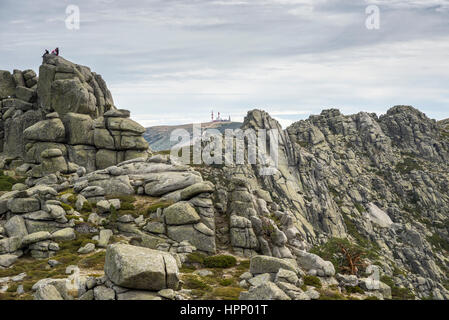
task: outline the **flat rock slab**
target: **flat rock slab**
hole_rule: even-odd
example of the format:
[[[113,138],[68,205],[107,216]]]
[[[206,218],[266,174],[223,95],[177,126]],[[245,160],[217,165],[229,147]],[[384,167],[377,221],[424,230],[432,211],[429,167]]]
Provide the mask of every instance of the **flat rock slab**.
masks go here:
[[[216,248],[215,239],[213,236],[208,236],[201,232],[196,229],[195,225],[189,224],[190,225],[172,226],[167,226],[167,233],[168,237],[178,242],[182,241],[187,240],[199,250],[206,251],[206,252],[215,253]]]
[[[269,256],[260,256],[262,255],[251,258],[250,263],[250,271],[253,275],[255,274],[270,273],[277,273],[281,269],[289,270],[297,273],[297,268],[292,263],[284,259],[277,258]]]
[[[16,255],[8,254],[3,254],[5,255],[0,255],[0,266],[6,268],[10,267],[18,258]]]
[[[213,184],[209,182],[200,182],[202,183],[197,183],[186,188],[181,192],[181,199],[184,200],[188,200],[194,197],[199,194],[204,193],[212,193],[214,190]]]
[[[75,239],[76,237],[76,233],[75,235],[74,229],[70,228],[65,228],[54,232],[51,236],[52,240],[57,241],[70,241]]]
[[[11,212],[16,213],[26,213],[30,212],[37,211],[40,209],[40,201],[35,198],[15,198],[8,200],[7,205],[8,208]]]
[[[50,239],[51,238],[51,234],[47,231],[40,231],[38,232],[32,233],[25,236],[22,240],[22,245],[26,246],[34,243]]]
[[[152,196],[161,196],[168,193],[176,190],[183,189],[187,187],[196,183],[202,182],[202,178],[198,175],[191,172],[166,172],[164,173],[157,173],[152,175],[147,181],[145,188],[145,194]]]

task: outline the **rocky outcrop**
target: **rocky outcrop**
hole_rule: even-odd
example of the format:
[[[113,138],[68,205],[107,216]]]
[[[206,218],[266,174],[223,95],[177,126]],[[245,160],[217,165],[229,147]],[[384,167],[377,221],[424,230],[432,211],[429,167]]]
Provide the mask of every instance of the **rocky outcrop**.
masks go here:
[[[93,72],[87,67],[75,64],[59,56],[45,55],[39,71],[40,77],[30,70],[22,72],[15,70],[12,75],[6,71],[2,71],[0,82],[1,94],[0,98],[2,117],[0,121],[0,149],[8,159],[20,158],[22,162],[29,163],[29,175],[35,179],[51,173],[61,172],[66,174],[75,173],[79,167],[84,167],[88,172],[105,168],[130,159],[147,156],[148,144],[143,137],[144,128],[129,118],[130,114],[128,110],[118,110],[114,105],[112,96],[101,76]],[[45,158],[44,151],[58,149],[61,155]]]
[[[101,76],[91,71],[88,67],[75,64],[58,56],[48,54],[44,56],[43,63],[39,69],[40,80],[37,84],[38,106],[49,112],[55,111],[62,116],[70,112],[90,115],[94,118],[100,117],[114,106],[112,96]]]
[[[67,240],[73,240],[75,236],[73,229],[74,224],[68,221],[65,210],[61,207],[61,203],[56,198],[56,191],[50,187],[42,186],[37,186],[23,191],[13,191],[3,194],[0,198],[0,202],[4,208],[2,213],[9,218],[4,225],[7,238],[0,240],[0,255],[5,255],[14,256],[17,258],[28,252],[33,258],[47,258],[55,255],[60,250],[59,245],[54,241]],[[62,234],[71,234],[62,238]]]
[[[260,110],[249,111],[241,129],[279,129],[279,156],[277,169],[273,175],[263,175],[264,164],[227,166],[217,170],[209,168],[200,171],[204,177],[217,185],[214,195],[218,212],[229,217],[228,228],[220,228],[217,233],[218,247],[231,246],[236,253],[248,256],[260,254],[282,258],[295,258],[308,274],[331,278],[335,272],[332,265],[307,252],[312,246],[319,247],[334,238],[346,238],[380,257],[383,273],[388,277],[394,277],[395,285],[413,288],[420,277],[437,284],[414,291],[419,298],[432,295],[441,297],[448,293],[442,285],[448,277],[444,245],[449,239],[444,226],[448,219],[449,197],[447,191],[448,169],[447,165],[449,146],[447,121],[435,122],[411,106],[396,106],[380,117],[366,112],[345,116],[335,109],[325,110],[320,114],[297,122],[284,130],[267,113]],[[403,269],[408,275],[393,274]]]

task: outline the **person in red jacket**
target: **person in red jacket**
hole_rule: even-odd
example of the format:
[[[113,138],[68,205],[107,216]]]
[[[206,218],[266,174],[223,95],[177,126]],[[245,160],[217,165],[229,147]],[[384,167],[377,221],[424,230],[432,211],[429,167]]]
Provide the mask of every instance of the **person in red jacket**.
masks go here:
[[[54,49],[51,53],[52,54],[53,54],[57,56],[59,55],[59,48],[58,47]]]

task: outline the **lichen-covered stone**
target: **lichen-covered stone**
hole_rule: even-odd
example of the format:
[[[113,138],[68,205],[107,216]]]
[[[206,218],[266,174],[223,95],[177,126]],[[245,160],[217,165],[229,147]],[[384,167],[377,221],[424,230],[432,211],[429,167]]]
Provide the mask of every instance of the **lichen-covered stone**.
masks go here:
[[[155,291],[167,288],[176,289],[179,281],[178,274],[178,267],[174,258],[170,254],[150,249],[122,244],[113,244],[108,247],[106,252],[105,269],[106,275],[117,285],[132,289],[155,290]]]

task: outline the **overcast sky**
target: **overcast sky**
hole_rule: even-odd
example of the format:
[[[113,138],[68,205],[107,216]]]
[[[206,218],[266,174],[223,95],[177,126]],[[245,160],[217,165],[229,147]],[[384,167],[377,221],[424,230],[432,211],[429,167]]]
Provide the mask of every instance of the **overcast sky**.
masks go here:
[[[209,121],[211,109],[241,121],[248,110],[258,107],[267,111],[284,125],[320,112],[323,108],[339,108],[345,115],[363,111],[385,113],[388,108],[400,104],[413,105],[435,119],[449,118],[449,0],[177,0],[117,1],[111,0],[55,1],[0,0],[0,69],[38,69],[44,49],[59,46],[63,57],[77,63],[89,66],[94,71],[103,75],[112,93],[117,107],[131,110],[133,118],[145,126]],[[372,31],[366,28],[366,6],[376,4],[380,11],[380,28]],[[66,28],[66,7],[72,4],[80,9],[80,29],[74,31]]]

